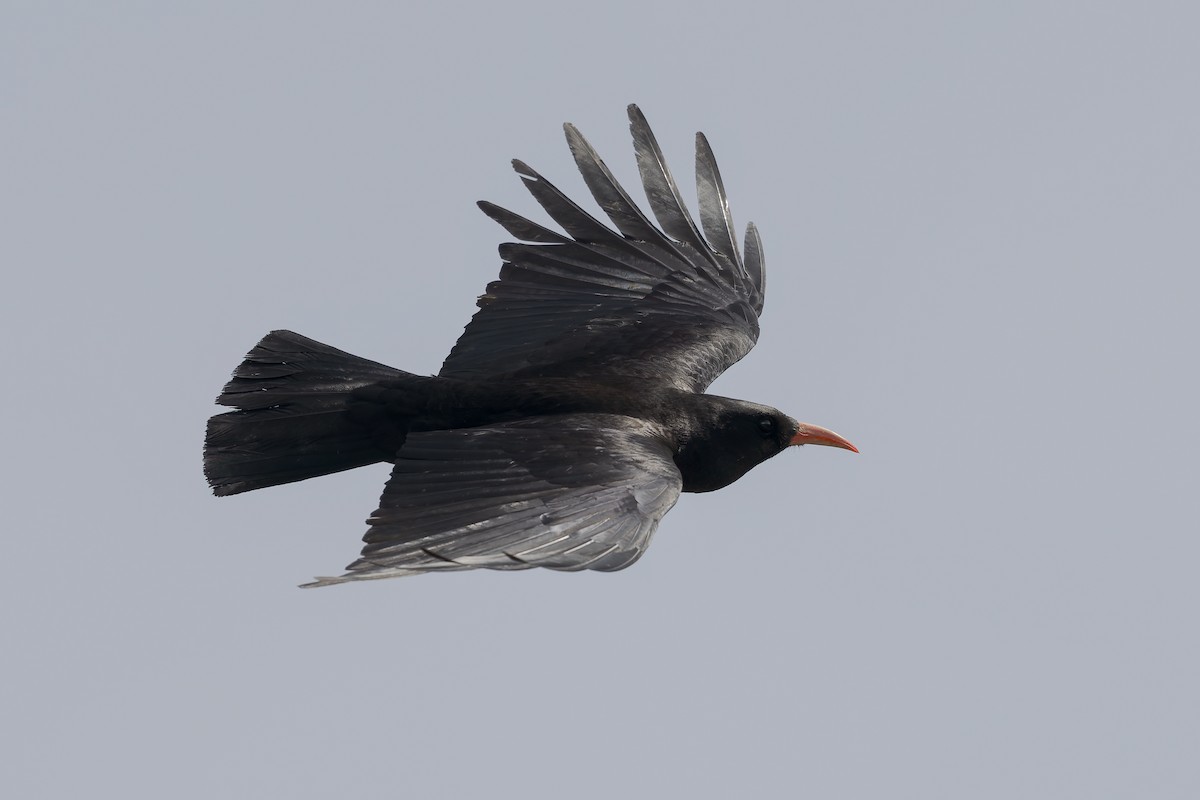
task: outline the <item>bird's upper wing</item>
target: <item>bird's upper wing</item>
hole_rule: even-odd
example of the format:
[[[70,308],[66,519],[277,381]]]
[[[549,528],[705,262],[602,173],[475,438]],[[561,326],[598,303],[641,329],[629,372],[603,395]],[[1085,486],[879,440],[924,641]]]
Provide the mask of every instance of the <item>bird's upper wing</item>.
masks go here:
[[[411,433],[399,453],[377,511],[371,516],[362,554],[340,578],[321,578],[309,586],[407,575],[421,572],[480,568],[523,569],[539,566],[559,570],[619,570],[633,563],[644,552],[659,521],[678,499],[683,482],[670,450],[651,423],[618,415],[581,414],[534,418],[476,428]]]
[[[442,366],[441,376],[474,380],[501,375],[619,377],[639,378],[699,392],[752,348],[759,334],[758,318],[763,306],[764,274],[761,242],[753,223],[747,227],[744,258],[739,253],[725,191],[711,150],[703,134],[697,134],[696,164],[701,228],[694,223],[643,114],[631,104],[629,114],[641,180],[659,227],[649,220],[618,183],[593,148],[571,124],[565,126],[569,146],[588,187],[617,230],[600,223],[523,162],[513,161],[529,191],[567,235],[559,234],[491,203],[480,203],[481,209],[524,243],[506,243],[499,248],[504,263],[499,277],[478,301],[480,307]]]

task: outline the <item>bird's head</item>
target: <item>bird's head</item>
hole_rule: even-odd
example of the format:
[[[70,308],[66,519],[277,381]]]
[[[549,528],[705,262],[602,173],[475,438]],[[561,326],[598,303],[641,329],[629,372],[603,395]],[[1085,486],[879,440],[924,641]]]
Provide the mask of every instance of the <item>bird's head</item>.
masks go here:
[[[712,491],[734,482],[755,466],[792,446],[817,445],[836,447],[858,452],[855,446],[835,432],[819,426],[800,422],[769,406],[714,396],[704,396],[707,422],[694,428],[675,459],[685,476],[685,491]]]

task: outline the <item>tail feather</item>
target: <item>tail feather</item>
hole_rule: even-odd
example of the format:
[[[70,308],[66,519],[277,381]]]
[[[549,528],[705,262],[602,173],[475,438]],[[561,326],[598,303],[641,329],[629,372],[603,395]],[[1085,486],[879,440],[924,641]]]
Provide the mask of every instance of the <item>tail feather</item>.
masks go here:
[[[328,474],[382,461],[388,457],[375,442],[370,431],[355,423],[348,413],[352,390],[380,381],[400,377],[408,373],[345,352],[289,331],[273,331],[261,340],[238,367],[216,402],[238,410],[214,416],[208,422],[204,452],[204,473],[215,494],[228,495]]]

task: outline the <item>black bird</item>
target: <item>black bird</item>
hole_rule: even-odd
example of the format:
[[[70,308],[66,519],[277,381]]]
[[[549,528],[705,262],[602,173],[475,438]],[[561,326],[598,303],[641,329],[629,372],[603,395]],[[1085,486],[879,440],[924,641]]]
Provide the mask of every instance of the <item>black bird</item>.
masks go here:
[[[701,225],[695,225],[642,112],[632,104],[628,111],[641,180],[658,226],[646,218],[574,125],[564,125],[568,144],[589,189],[617,230],[600,223],[522,161],[512,162],[525,185],[565,235],[484,201],[478,207],[523,243],[501,244],[502,269],[436,377],[418,376],[344,352],[289,331],[272,331],[248,354],[216,401],[237,410],[210,418],[204,448],[204,472],[215,494],[228,495],[386,461],[394,464],[360,556],[342,577],[319,578],[308,586],[471,568],[615,571],[631,565],[644,552],[659,521],[683,493],[721,489],[791,445],[817,444],[858,450],[832,431],[796,421],[771,407],[703,393],[714,379],[749,352],[757,340],[764,295],[763,251],[757,229],[750,223],[740,255],[722,180],[707,139],[697,133],[696,167]]]

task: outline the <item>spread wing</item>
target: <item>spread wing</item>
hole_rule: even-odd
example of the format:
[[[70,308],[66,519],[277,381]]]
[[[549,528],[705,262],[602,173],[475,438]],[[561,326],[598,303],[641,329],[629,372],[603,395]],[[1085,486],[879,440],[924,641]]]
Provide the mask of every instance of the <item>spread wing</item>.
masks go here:
[[[697,135],[696,165],[701,227],[695,225],[641,110],[631,104],[629,114],[639,170],[649,203],[659,226],[649,220],[619,184],[593,148],[571,124],[564,126],[569,146],[588,187],[617,230],[595,219],[522,161],[513,165],[531,193],[566,234],[558,233],[488,202],[480,203],[481,209],[524,243],[506,243],[499,248],[504,264],[499,277],[478,301],[480,307],[442,366],[441,376],[474,380],[502,375],[604,377],[609,375],[650,380],[699,393],[754,346],[758,336],[764,286],[762,246],[754,224],[747,226],[744,257],[739,253],[725,190],[712,151],[702,133]]]
[[[422,572],[483,568],[617,571],[633,563],[644,552],[661,517],[677,502],[683,482],[669,450],[650,423],[624,416],[584,414],[534,418],[484,427],[410,434],[396,461],[377,511],[371,516],[362,554],[342,577],[320,578],[309,586],[409,575]]]

